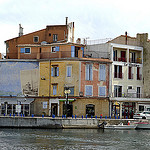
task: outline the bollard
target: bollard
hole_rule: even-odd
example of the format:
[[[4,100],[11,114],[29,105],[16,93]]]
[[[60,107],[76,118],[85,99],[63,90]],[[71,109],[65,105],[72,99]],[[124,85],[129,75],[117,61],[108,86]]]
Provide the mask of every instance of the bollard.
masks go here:
[[[95,118],[97,119],[97,115]]]
[[[102,119],[102,116],[100,116],[100,119]]]
[[[24,113],[23,116],[24,117],[25,117]]]
[[[118,119],[120,119],[120,116],[118,116]]]
[[[126,119],[128,119],[128,116],[126,116]]]
[[[5,112],[4,115],[5,117]]]
[[[83,116],[82,114],[82,118],[83,120]]]
[[[115,118],[116,119],[117,119],[116,115]]]
[[[11,112],[9,116],[11,117]]]
[[[105,119],[107,119],[107,116],[105,116]]]
[[[92,114],[91,116],[91,120],[93,118]]]
[[[34,114],[32,114],[32,117],[34,117]]]
[[[86,114],[86,118],[87,120],[87,116]]]
[[[109,116],[109,119],[111,119],[111,116]]]
[[[22,117],[22,114],[19,115]]]
[[[75,116],[75,120],[77,118],[76,114]]]
[[[62,115],[62,118],[64,118],[64,115]]]
[[[45,115],[42,115],[42,119],[44,116]]]
[[[12,115],[15,117],[15,114]]]
[[[72,120],[74,117],[74,115],[72,115]]]
[[[55,118],[55,115],[52,115],[52,118]]]

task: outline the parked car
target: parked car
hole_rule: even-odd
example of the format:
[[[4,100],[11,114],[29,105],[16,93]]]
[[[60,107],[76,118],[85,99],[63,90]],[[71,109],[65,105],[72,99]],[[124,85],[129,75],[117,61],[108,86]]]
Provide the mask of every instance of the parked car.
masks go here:
[[[137,113],[136,112],[133,116],[133,119],[150,119],[150,111],[145,111]]]

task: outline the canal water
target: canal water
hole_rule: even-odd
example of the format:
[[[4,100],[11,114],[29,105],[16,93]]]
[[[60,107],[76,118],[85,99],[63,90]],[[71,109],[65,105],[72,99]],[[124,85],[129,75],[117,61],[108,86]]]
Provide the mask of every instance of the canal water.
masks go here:
[[[135,150],[146,150],[150,149],[150,130],[112,130],[90,129],[8,129],[4,128],[6,129],[0,129],[0,150],[39,150],[54,149],[63,150],[73,149],[78,150],[76,149],[89,150],[102,150]]]

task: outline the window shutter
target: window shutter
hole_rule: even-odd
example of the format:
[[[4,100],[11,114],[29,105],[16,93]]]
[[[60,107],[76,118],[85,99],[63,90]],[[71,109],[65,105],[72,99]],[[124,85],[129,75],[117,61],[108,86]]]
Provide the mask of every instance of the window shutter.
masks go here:
[[[71,77],[71,67],[69,66],[67,66],[67,77]]]
[[[71,57],[75,57],[75,46],[71,46]]]
[[[59,76],[59,67],[57,67],[57,76]]]
[[[55,52],[58,52],[59,50],[59,46],[56,46],[55,48]]]
[[[92,86],[86,86],[86,96],[92,96]]]
[[[106,94],[106,87],[99,87],[99,96],[105,96]]]
[[[92,78],[93,75],[92,64],[89,65],[90,72],[88,73],[90,73],[90,77],[89,80],[92,80],[93,76]]]
[[[81,47],[82,53],[84,58],[84,47]]]
[[[53,76],[53,66],[51,69],[51,76]]]
[[[105,65],[100,65],[99,69],[100,67],[99,72],[100,76],[99,74],[99,78],[101,81],[105,81],[106,77],[106,70]]]
[[[56,95],[57,90],[57,86],[55,84],[53,87],[53,95]]]
[[[20,48],[20,53],[25,53],[25,48]]]
[[[89,80],[89,64],[86,64],[86,80]]]

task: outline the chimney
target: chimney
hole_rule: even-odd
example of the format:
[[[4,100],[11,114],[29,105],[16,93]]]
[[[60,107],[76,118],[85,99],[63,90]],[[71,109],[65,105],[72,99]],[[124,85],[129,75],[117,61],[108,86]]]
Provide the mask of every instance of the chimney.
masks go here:
[[[66,27],[68,24],[68,17],[66,17]]]
[[[19,37],[23,35],[23,27],[22,29],[21,24],[19,24]]]
[[[125,34],[126,40],[125,38],[125,43],[127,46],[127,32],[126,30]]]

